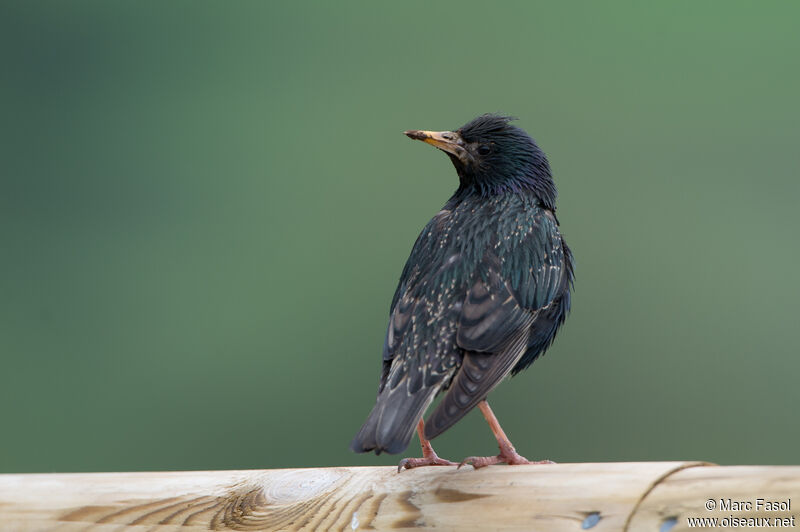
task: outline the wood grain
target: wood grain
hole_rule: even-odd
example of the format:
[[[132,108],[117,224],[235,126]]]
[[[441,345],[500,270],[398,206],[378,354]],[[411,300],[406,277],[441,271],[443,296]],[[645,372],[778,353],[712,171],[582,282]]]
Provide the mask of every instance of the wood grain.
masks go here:
[[[119,531],[123,530],[172,531],[206,530],[407,530],[432,527],[447,530],[530,530],[561,531],[680,530],[681,522],[668,520],[700,512],[706,499],[713,496],[763,497],[799,494],[800,467],[714,467],[698,462],[647,462],[505,466],[493,466],[477,471],[470,468],[441,467],[412,470],[398,474],[393,467],[369,467],[201,472],[0,475],[0,530]]]
[[[689,526],[688,518],[715,518],[719,521],[712,529],[725,530],[742,528],[741,518],[751,518],[755,520],[749,528],[765,528],[764,519],[769,521],[769,528],[800,529],[800,466],[728,466],[715,468],[689,469],[679,471],[660,482],[644,498],[629,520],[628,526],[630,530],[657,530],[662,526],[672,532],[698,528]],[[792,501],[798,509],[777,510],[766,510],[762,504],[759,508],[758,499],[775,502]],[[705,507],[705,502],[714,500],[714,508],[710,510]],[[731,517],[737,519],[736,525],[723,520]]]

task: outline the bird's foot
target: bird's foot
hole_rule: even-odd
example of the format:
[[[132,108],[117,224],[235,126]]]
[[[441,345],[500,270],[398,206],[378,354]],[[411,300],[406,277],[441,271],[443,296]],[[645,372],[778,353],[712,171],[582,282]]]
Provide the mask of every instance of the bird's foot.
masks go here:
[[[442,466],[459,465],[456,463],[445,459],[439,458],[434,452],[431,455],[420,458],[405,458],[400,461],[398,465],[398,473],[402,472],[405,469],[409,469],[426,466]]]
[[[406,458],[400,461],[398,465],[398,474],[405,469],[409,469],[426,466],[440,466],[457,465],[456,463],[438,457],[431,444],[424,436],[424,422],[421,418],[417,426],[417,431],[420,441],[423,457],[421,458]]]
[[[485,457],[478,457],[474,456],[465,458],[458,466],[458,469],[467,464],[471,465],[476,469],[492,465],[504,463],[510,465],[532,465],[555,464],[552,460],[530,461],[520,455],[516,454],[512,456],[507,456],[501,455]]]
[[[457,467],[460,468],[468,463],[477,469],[491,465],[504,463],[510,465],[534,465],[555,464],[555,462],[548,460],[534,461],[530,461],[524,457],[518,454],[512,446],[500,445],[501,453],[495,456],[483,457],[470,456],[464,459]]]

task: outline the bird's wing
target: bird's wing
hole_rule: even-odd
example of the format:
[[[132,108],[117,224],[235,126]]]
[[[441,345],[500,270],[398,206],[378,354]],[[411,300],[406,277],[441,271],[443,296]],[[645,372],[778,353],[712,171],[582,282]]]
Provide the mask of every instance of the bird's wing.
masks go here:
[[[430,319],[433,308],[438,307],[438,312],[434,310],[440,319],[445,309],[448,315],[444,321],[450,328],[454,328],[460,306],[459,300],[456,308],[445,308],[449,302],[440,300],[433,302],[431,298],[448,290],[447,286],[455,277],[455,271],[459,264],[460,254],[452,254],[441,259],[435,269],[423,268],[420,264],[429,264],[432,254],[431,250],[438,248],[441,236],[443,223],[451,212],[445,208],[429,221],[416,240],[402,273],[390,307],[390,317],[383,349],[383,365],[378,394],[382,392],[387,382],[394,358],[409,347],[407,335],[415,335],[431,340],[435,337],[443,337],[444,331],[433,330],[438,326],[443,329],[441,319],[429,327],[422,324]],[[429,380],[440,380],[431,377],[442,374],[443,368],[437,368],[435,352],[427,352]],[[417,323],[411,320],[416,315]]]
[[[423,230],[423,236],[417,242],[404,272],[392,306],[383,353],[383,367],[377,400],[368,418],[350,445],[357,452],[370,451],[396,453],[406,448],[417,422],[440,389],[452,376],[462,357],[455,340],[456,325],[461,308],[462,290],[457,291],[452,288],[460,256],[456,252],[441,261],[426,260],[428,234]],[[420,267],[420,263],[438,264],[435,268]],[[458,298],[446,297],[458,291]]]
[[[465,352],[462,364],[445,397],[427,421],[426,437],[433,438],[451,426],[482,400],[511,370],[527,349],[528,336],[538,314],[550,304],[557,295],[564,273],[564,252],[561,238],[554,217],[548,211],[539,211],[530,219],[517,225],[529,229],[515,238],[503,239],[487,250],[476,278],[466,294],[457,328],[456,342]]]
[[[407,275],[391,311],[383,352],[383,369],[379,390],[379,395],[388,384],[392,389],[405,377],[410,392],[415,393],[419,388],[434,386],[449,378],[457,365],[460,351],[455,339],[456,329],[462,306],[461,297],[454,298],[447,295],[454,291],[451,287],[456,276],[454,271],[459,263],[459,254],[455,253],[435,270],[422,273],[415,266]]]
[[[411,294],[405,291],[401,292],[402,283],[400,283],[396,299],[391,308],[390,313],[390,317],[383,348],[383,364],[378,393],[382,392],[386,384],[394,357],[400,340],[401,340],[411,324],[411,320],[417,301]]]

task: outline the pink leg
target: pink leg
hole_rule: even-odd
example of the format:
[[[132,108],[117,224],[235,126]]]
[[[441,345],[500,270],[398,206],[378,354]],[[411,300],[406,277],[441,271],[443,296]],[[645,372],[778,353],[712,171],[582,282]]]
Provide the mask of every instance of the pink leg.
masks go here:
[[[406,458],[400,461],[398,465],[398,472],[401,472],[405,469],[410,469],[425,466],[433,466],[458,465],[454,462],[439,458],[433,449],[429,440],[425,439],[424,434],[424,422],[421,418],[416,428],[419,437],[423,455],[423,458]]]
[[[533,462],[518,454],[503,430],[486,400],[479,402],[478,406],[490,427],[498,443],[500,450],[500,454],[496,456],[484,457],[477,457],[473,456],[466,458],[459,464],[459,468],[466,464],[471,464],[476,469],[495,464],[504,463],[511,465],[536,464],[553,464],[554,462],[547,460],[537,461]]]

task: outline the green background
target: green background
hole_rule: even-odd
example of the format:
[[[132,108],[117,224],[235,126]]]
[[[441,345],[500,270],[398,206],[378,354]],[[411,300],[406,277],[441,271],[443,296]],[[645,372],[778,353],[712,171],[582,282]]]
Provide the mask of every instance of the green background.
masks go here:
[[[492,406],[522,455],[564,462],[697,459],[725,463],[797,463],[800,342],[798,331],[800,76],[797,2],[668,2],[664,3],[442,3],[3,2],[0,8],[0,151],[0,472],[255,468],[395,464],[400,456],[352,455],[347,446],[374,402],[388,308],[401,269],[418,232],[455,189],[456,176],[447,157],[402,135],[403,129],[454,129],[481,112],[514,113],[549,155],[560,192],[558,216],[578,262],[573,312],[547,356],[490,395]],[[435,441],[439,454],[452,459],[497,451],[478,411]]]

